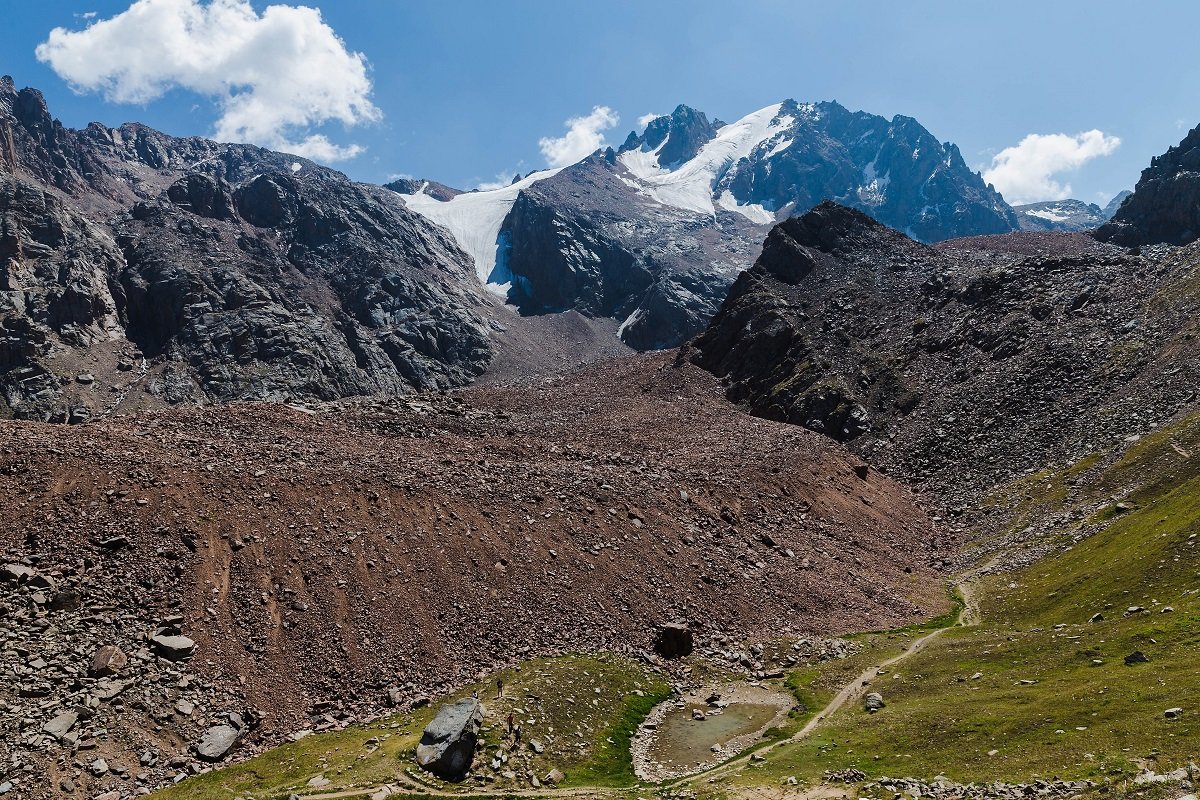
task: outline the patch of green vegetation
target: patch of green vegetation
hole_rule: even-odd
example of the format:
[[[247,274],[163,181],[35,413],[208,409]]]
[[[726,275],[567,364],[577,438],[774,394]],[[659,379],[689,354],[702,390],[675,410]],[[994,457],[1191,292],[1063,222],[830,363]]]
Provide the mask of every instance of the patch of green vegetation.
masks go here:
[[[809,667],[789,673],[785,684],[795,698],[798,706],[789,714],[797,731],[810,719],[829,703],[834,693],[820,683],[822,670],[818,667]],[[787,731],[781,728],[771,730],[779,730],[780,738],[786,738]]]
[[[192,777],[174,786],[155,793],[154,797],[164,800],[227,800],[232,797],[285,798],[293,793],[306,793],[374,786],[394,780],[405,755],[414,749],[424,727],[432,717],[432,710],[423,708],[420,712],[389,717],[370,725],[349,727],[341,731],[314,734],[271,750],[239,764]],[[307,782],[322,775],[332,783],[317,790],[308,787]]]
[[[610,787],[630,786],[635,783],[629,746],[630,738],[654,705],[670,697],[670,686],[660,677],[627,659],[604,655],[590,656],[569,655],[532,661],[502,672],[425,708],[338,731],[315,734],[271,750],[245,762],[196,776],[155,794],[165,800],[229,800],[232,796],[271,800],[295,794],[327,793],[366,789],[403,780],[406,770],[415,769],[413,754],[423,730],[443,703],[478,693],[487,709],[476,760],[476,768],[502,756],[518,777],[507,783],[502,778],[494,788],[527,788],[526,771],[542,776],[555,767],[567,775],[565,784]],[[509,714],[523,734],[518,744],[507,730]],[[529,740],[537,740],[544,752],[534,753]],[[310,788],[310,780],[320,777],[329,782]],[[497,697],[497,678],[503,682],[503,695]]]
[[[1123,478],[1142,482],[1131,494],[1133,509],[1110,517],[1095,532],[1054,555],[1014,573],[993,576],[973,586],[982,620],[978,626],[953,628],[873,682],[888,706],[874,715],[858,706],[843,708],[809,738],[771,750],[764,765],[739,774],[742,783],[774,783],[790,775],[818,781],[823,771],[854,767],[872,775],[946,776],[961,781],[993,780],[1026,781],[1035,776],[1094,779],[1126,777],[1145,765],[1162,772],[1183,765],[1200,750],[1200,686],[1194,664],[1200,651],[1200,466],[1189,454],[1196,418],[1137,442],[1080,493],[1088,499],[1113,490]],[[1124,657],[1141,650],[1150,662],[1126,666]],[[1166,719],[1165,709],[1183,707],[1179,720]]]
[[[568,772],[564,786],[577,785],[616,787],[633,785],[638,780],[634,774],[630,747],[631,741],[638,728],[655,706],[667,700],[671,694],[670,686],[660,679],[643,682],[646,687],[641,695],[630,693],[625,694],[620,708],[596,738],[594,748],[589,759]]]

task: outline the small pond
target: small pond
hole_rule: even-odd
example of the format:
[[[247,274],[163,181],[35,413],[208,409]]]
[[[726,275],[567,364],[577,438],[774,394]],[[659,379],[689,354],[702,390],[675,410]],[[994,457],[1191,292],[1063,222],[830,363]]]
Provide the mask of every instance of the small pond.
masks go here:
[[[713,714],[702,720],[693,720],[693,708],[707,709],[700,705],[671,710],[665,715],[647,752],[648,757],[672,772],[685,772],[707,762],[723,760],[732,753],[713,753],[711,749],[714,744],[725,745],[733,739],[757,732],[769,723],[780,711],[779,706],[767,704],[733,703],[724,708],[719,714]]]

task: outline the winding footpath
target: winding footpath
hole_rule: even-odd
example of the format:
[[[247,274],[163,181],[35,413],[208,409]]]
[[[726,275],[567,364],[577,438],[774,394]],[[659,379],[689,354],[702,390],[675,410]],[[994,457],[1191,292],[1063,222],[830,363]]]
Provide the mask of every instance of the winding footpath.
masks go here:
[[[843,686],[833,698],[794,735],[712,767],[659,784],[661,788],[682,787],[703,781],[710,782],[737,771],[748,764],[752,755],[762,755],[778,747],[805,739],[832,715],[864,694],[871,681],[887,668],[894,666],[920,652],[934,640],[950,629],[978,624],[979,617],[977,604],[969,579],[954,584],[963,599],[963,606],[956,618],[946,626],[934,630],[911,642],[905,650],[891,658],[867,669],[856,678]],[[304,795],[304,800],[339,800],[343,798],[371,796],[372,800],[417,795],[436,797],[490,796],[503,797],[571,797],[576,798],[607,797],[614,791],[600,787],[542,788],[493,790],[480,787],[465,789],[446,790],[406,773],[393,783],[377,787],[318,794]]]
[[[931,642],[950,629],[975,625],[979,618],[977,604],[968,580],[955,585],[963,600],[963,607],[953,621],[944,627],[936,629],[913,641],[905,650],[893,657],[865,670],[856,678],[843,686],[830,702],[816,714],[794,735],[757,749],[750,753],[736,757],[720,765],[685,776],[663,785],[674,786],[695,783],[702,779],[708,782],[740,769],[748,763],[752,755],[763,755],[780,746],[797,742],[806,738],[828,718],[846,705],[864,695],[868,686],[882,671],[906,660],[922,650]]]

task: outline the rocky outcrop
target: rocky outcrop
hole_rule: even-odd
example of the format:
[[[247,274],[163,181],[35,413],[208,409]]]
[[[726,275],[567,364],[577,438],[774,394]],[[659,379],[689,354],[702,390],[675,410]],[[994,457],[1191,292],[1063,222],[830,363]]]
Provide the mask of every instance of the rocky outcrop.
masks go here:
[[[969,502],[989,486],[1059,458],[1069,463],[1103,445],[1141,431],[1191,402],[1197,377],[1193,317],[1200,302],[1187,277],[1198,257],[1192,250],[1153,262],[1076,234],[1023,233],[954,241],[934,247],[919,244],[856,211],[827,202],[801,217],[782,222],[771,233],[756,266],[738,278],[719,314],[684,354],[724,379],[729,397],[760,416],[799,424],[846,442],[874,464],[937,488],[954,503]]]
[[[638,149],[657,150],[659,163],[665,167],[675,167],[693,158],[701,148],[715,137],[718,129],[725,124],[718,121],[710,122],[704,113],[681,104],[670,115],[655,118],[648,123],[641,135],[631,131],[619,152],[625,152]]]
[[[1162,155],[1153,158],[1149,167],[1143,171],[1132,194],[1124,200],[1109,222],[1100,227],[1095,234],[1098,240],[1128,247],[1162,243],[1178,245],[1188,244],[1200,237],[1200,125],[1190,131],[1182,141]]]
[[[480,726],[484,717],[484,708],[477,698],[466,698],[442,707],[425,729],[416,750],[416,762],[422,768],[445,780],[457,781],[465,778],[473,761]]]
[[[63,383],[74,375],[58,375],[50,363],[56,348],[85,350],[123,337],[119,304],[114,294],[114,280],[124,260],[110,233],[67,206],[58,195],[0,171],[0,398],[0,411],[25,417],[66,419],[71,409],[63,403]]]
[[[0,416],[74,422],[158,402],[208,402],[247,399],[298,401],[447,388],[470,381],[487,367],[493,353],[468,259],[447,236],[382,189],[351,182],[344,176],[301,159],[248,146],[170,137],[139,125],[71,131],[51,119],[40,94],[0,80],[0,142],[5,143],[0,179]]]
[[[657,203],[632,191],[620,179],[622,168],[610,152],[590,157],[520,192],[503,224],[500,237],[503,263],[514,277],[509,299],[527,315],[574,309],[590,316],[606,316],[622,320],[619,335],[626,344],[644,350],[675,346],[700,331],[715,312],[737,273],[751,263],[760,243],[761,229],[741,216],[724,214],[719,222],[699,220],[694,214]]]

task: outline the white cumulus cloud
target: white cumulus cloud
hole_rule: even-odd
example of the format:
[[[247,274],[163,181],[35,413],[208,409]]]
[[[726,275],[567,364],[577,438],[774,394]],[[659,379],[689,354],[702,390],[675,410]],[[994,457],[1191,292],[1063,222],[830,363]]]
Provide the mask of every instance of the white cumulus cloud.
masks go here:
[[[580,160],[605,144],[604,130],[611,128],[619,123],[619,116],[607,106],[595,106],[589,115],[571,118],[566,121],[567,133],[560,137],[544,137],[539,140],[539,147],[549,166],[560,167],[572,164]]]
[[[647,113],[638,118],[637,123],[639,127],[643,129],[651,122],[662,115],[653,113]]]
[[[245,0],[137,0],[127,10],[74,31],[56,27],[36,50],[36,56],[79,92],[98,92],[114,103],[148,103],[179,87],[216,100],[220,113],[213,136],[221,141],[248,142],[327,162],[353,157],[363,151],[358,145],[341,146],[310,129],[332,121],[351,126],[380,119],[381,115],[370,99],[372,87],[364,54],[350,51],[315,8],[270,4],[261,15]]]
[[[993,157],[991,167],[983,173],[984,179],[995,186],[1010,204],[1022,204],[1041,201],[1067,199],[1071,193],[1071,184],[1057,181],[1055,177],[1077,169],[1092,159],[1113,153],[1122,142],[1119,138],[1095,129],[1074,135],[1060,133],[1052,134],[1029,134],[1016,145],[1006,148]]]

